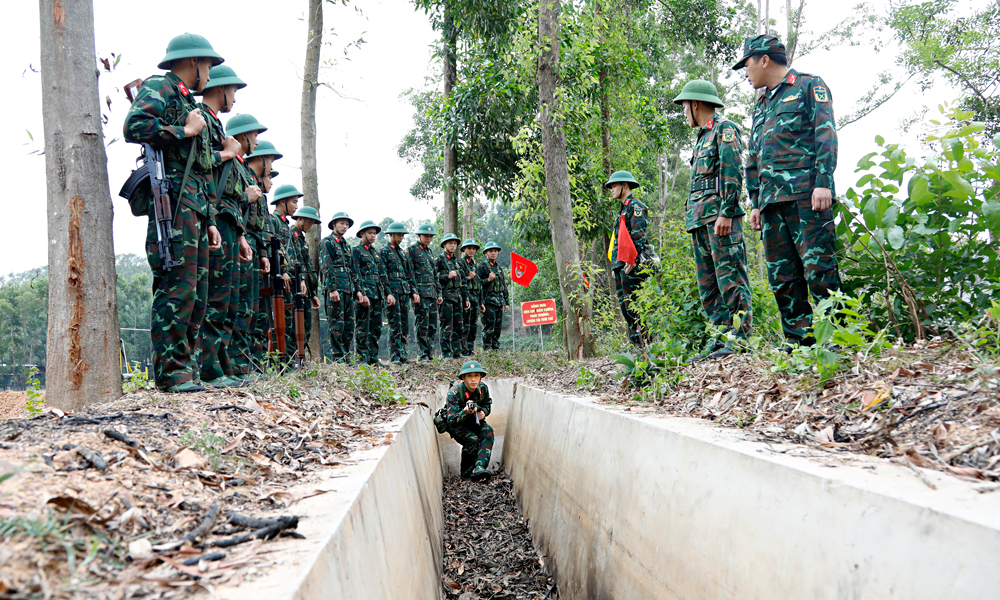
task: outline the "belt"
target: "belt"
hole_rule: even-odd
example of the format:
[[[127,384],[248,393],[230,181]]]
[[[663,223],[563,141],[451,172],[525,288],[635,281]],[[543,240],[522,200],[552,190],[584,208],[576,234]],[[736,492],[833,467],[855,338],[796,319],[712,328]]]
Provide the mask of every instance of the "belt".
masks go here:
[[[712,178],[694,181],[690,185],[690,192],[696,192],[706,190],[713,190],[719,193],[721,184],[719,175]]]

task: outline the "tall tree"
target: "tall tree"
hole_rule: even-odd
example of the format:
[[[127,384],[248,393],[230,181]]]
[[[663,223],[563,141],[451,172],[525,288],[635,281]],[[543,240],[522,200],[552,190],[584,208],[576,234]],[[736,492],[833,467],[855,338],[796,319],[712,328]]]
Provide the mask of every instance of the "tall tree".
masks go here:
[[[76,410],[87,404],[115,399],[122,394],[118,357],[119,339],[112,223],[113,214],[99,104],[98,79],[92,0],[40,0],[41,42],[41,68],[47,192],[49,299],[46,369],[46,403],[67,410]]]
[[[309,24],[303,80],[301,114],[301,133],[302,181],[305,205],[314,207],[319,211],[320,205],[319,201],[316,138],[316,107],[323,33],[323,0],[309,0]],[[319,274],[319,250],[322,228],[321,224],[311,228],[308,235],[310,269]],[[311,321],[310,352],[314,357],[319,357],[321,345],[320,320],[317,313]]]
[[[578,359],[593,356],[594,344],[591,328],[592,310],[589,297],[583,284],[583,273],[580,263],[580,249],[574,226],[563,114],[560,114],[557,93],[559,78],[560,32],[559,28],[560,0],[541,0],[539,12],[538,38],[541,51],[538,60],[538,86],[546,189],[552,237],[564,313],[564,334],[569,356]]]
[[[444,14],[442,29],[442,50],[444,97],[446,102],[451,102],[457,78],[457,44],[458,32],[455,20],[453,4],[454,0],[444,2],[443,10]],[[458,222],[458,200],[456,192],[455,178],[458,160],[455,140],[448,136],[444,140],[443,175],[444,195],[443,218],[446,232],[459,233]]]

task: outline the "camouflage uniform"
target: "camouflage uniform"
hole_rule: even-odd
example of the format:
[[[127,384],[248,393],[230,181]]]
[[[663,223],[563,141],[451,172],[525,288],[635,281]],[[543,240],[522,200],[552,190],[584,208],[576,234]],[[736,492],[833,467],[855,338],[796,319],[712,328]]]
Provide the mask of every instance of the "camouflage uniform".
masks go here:
[[[764,248],[769,282],[777,302],[786,339],[791,343],[810,345],[812,316],[809,295],[816,301],[841,288],[835,248],[834,206],[822,211],[813,211],[811,201],[813,190],[818,187],[829,188],[835,203],[834,172],[836,166],[838,145],[830,90],[821,78],[791,69],[775,89],[765,91],[754,108],[752,133],[746,170],[747,187],[753,208],[761,210]],[[753,43],[770,43],[769,36],[759,36],[746,41],[745,52],[752,51]]]
[[[483,300],[486,310],[482,317],[483,327],[483,349],[488,350],[498,350],[504,312],[504,307],[510,305],[508,288],[506,284],[507,280],[502,267],[497,261],[492,261],[487,258],[478,265],[478,275],[483,287]],[[489,273],[493,273],[495,277],[493,281],[488,281]]]
[[[290,217],[280,214],[276,209],[270,213],[270,224],[272,236],[277,238],[280,242],[279,253],[282,274],[287,274],[291,277],[293,264],[290,254],[292,231],[293,226]],[[285,333],[286,355],[291,356],[294,352],[295,346],[288,344],[289,332],[294,332],[294,299],[289,285],[287,289],[282,282],[281,289],[284,293]],[[271,351],[277,352],[278,348],[274,346]],[[272,269],[276,268],[272,265]]]
[[[482,304],[482,281],[479,279],[477,265],[474,259],[463,255],[459,258],[463,269],[461,273],[463,284],[466,288],[470,305],[469,309],[463,309],[463,331],[465,336],[462,341],[465,355],[471,355],[474,351],[475,342],[477,331],[477,322]],[[470,280],[466,278],[469,272],[475,276]]]
[[[208,227],[214,225],[216,208],[209,197],[215,192],[211,169],[221,162],[220,155],[212,150],[209,127],[205,127],[195,139],[193,166],[181,191],[185,168],[192,148],[190,140],[184,137],[184,126],[188,113],[197,108],[193,95],[180,78],[169,72],[162,76],[153,76],[145,81],[127,115],[124,124],[124,139],[133,143],[148,143],[163,149],[174,214],[173,227],[176,237],[171,246],[172,257],[183,262],[172,269],[163,269],[157,246],[156,223],[150,206],[147,233],[147,257],[153,274],[151,322],[151,340],[153,349],[154,379],[157,387],[164,389],[189,382],[198,375],[194,356],[207,305],[209,253],[208,244]]]
[[[462,312],[468,296],[467,287],[461,283],[462,271],[461,259],[457,255],[444,252],[436,258],[436,269],[442,292],[443,302],[440,307],[441,331],[441,349],[443,357],[459,358],[462,351]],[[453,278],[449,278],[449,271],[455,271],[457,275]]]
[[[369,306],[357,305],[356,334],[355,344],[359,361],[372,365],[378,364],[379,342],[382,331],[384,302],[388,293],[388,281],[385,269],[375,248],[363,242],[353,249],[354,264],[358,274],[359,289],[370,301]]]
[[[435,300],[442,297],[441,285],[437,278],[436,267],[432,252],[429,247],[423,244],[417,243],[407,248],[407,256],[417,292],[420,296],[421,302],[414,305],[416,335],[418,348],[422,359],[431,359],[433,352],[433,346],[438,326],[438,306]]]
[[[389,292],[393,295],[396,301],[395,305],[386,307],[390,331],[390,337],[388,343],[391,362],[408,362],[406,352],[409,329],[409,314],[410,298],[416,291],[410,266],[403,251],[400,247],[389,242],[378,252],[387,275]]]
[[[692,158],[690,194],[687,205],[686,228],[692,236],[701,302],[712,324],[725,328],[731,327],[735,314],[743,313],[739,335],[745,339],[752,321],[751,295],[746,263],[746,251],[742,228],[744,211],[739,202],[742,185],[741,153],[742,141],[737,125],[723,116],[717,115],[699,131]],[[733,219],[731,234],[724,236],[714,235],[714,224],[719,216]]]
[[[353,260],[352,250],[343,236],[333,233],[322,240],[320,256],[324,296],[332,349],[332,359],[337,362],[350,362],[349,353],[354,332],[355,312],[355,294],[359,289],[359,283]],[[333,302],[329,296],[332,291],[337,291],[340,298],[339,302]]]
[[[632,298],[647,276],[637,258],[636,267],[629,273],[623,271],[626,263],[618,259],[618,226],[621,216],[625,216],[625,222],[638,256],[642,258],[647,240],[645,232],[648,215],[647,206],[630,194],[621,205],[619,217],[615,219],[614,238],[611,259],[617,297],[630,332],[630,339],[634,345],[640,345],[647,334],[639,316],[632,306]]]
[[[464,382],[460,380],[451,387],[446,398],[447,417],[446,415],[447,430],[451,437],[462,445],[461,477],[468,480],[476,466],[484,470],[489,466],[494,439],[493,429],[482,419],[477,425],[475,415],[468,415],[464,411],[469,401],[473,402],[477,410],[482,410],[486,416],[490,416],[492,403],[487,385],[481,382],[474,392],[469,392]]]
[[[246,165],[243,157],[238,157],[231,174],[232,185],[241,187],[244,191],[240,207],[241,222],[243,223],[247,242],[254,254],[253,258],[250,262],[238,264],[239,301],[231,346],[233,351],[228,354],[237,374],[248,374],[256,366],[259,370],[263,357],[258,354],[259,346],[253,333],[258,327],[258,316],[261,276],[259,268],[261,258],[267,256],[269,236],[265,234],[263,227],[266,210],[266,200],[263,195],[254,203],[250,203],[245,192],[246,188],[253,186],[264,187],[253,171]]]
[[[305,329],[304,341],[307,347],[309,343],[311,330],[312,310],[311,299],[317,295],[319,282],[315,273],[310,269],[309,250],[306,235],[293,224],[290,228],[290,246],[289,250],[290,268],[289,273],[293,280],[293,288],[292,295],[294,299],[294,294],[299,290],[294,290],[294,270],[297,265],[301,267],[302,281],[306,282],[306,305],[304,313]],[[294,324],[294,301],[292,307],[293,321],[287,321],[286,338],[290,354],[297,348],[296,335]]]

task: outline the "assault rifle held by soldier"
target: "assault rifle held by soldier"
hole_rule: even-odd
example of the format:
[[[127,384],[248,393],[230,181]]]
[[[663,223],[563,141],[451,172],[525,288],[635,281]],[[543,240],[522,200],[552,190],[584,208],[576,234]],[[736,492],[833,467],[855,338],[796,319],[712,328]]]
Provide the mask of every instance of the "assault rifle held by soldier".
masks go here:
[[[295,327],[296,344],[297,348],[296,360],[297,368],[301,370],[304,363],[305,343],[305,313],[307,301],[305,295],[302,290],[303,286],[302,275],[302,268],[301,264],[296,264],[294,268],[294,291]]]
[[[271,260],[271,294],[273,315],[269,343],[269,354],[277,350],[283,359],[287,354],[285,339],[286,331],[284,299],[285,284],[281,271],[280,242],[276,237],[272,237],[270,246]]]

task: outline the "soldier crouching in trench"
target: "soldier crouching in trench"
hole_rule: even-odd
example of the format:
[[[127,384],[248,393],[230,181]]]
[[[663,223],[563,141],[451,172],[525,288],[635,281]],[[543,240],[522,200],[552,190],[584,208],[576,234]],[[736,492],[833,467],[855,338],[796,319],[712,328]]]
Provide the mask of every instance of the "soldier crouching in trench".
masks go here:
[[[446,430],[462,447],[461,476],[463,480],[480,480],[489,476],[488,466],[490,461],[494,439],[493,430],[484,420],[490,414],[492,403],[487,386],[480,381],[487,373],[478,361],[468,361],[463,366],[459,374],[461,381],[452,386],[449,391],[443,411]]]

